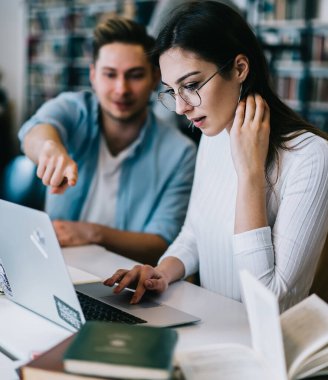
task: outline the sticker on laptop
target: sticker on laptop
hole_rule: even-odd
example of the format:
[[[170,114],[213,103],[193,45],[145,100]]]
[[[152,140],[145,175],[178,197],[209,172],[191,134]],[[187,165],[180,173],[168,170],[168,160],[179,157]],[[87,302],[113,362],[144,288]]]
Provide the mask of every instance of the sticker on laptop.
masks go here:
[[[57,310],[59,317],[70,325],[77,329],[80,329],[82,325],[81,316],[80,318],[80,313],[69,305],[57,297],[55,295],[54,298]]]
[[[41,229],[38,228],[34,230],[30,236],[30,238],[33,243],[41,254],[43,255],[45,259],[48,259],[48,254],[46,251],[46,242],[45,237]]]
[[[5,294],[6,295],[12,297],[13,295],[11,287],[7,276],[5,270],[4,266],[1,260],[0,261],[0,286]]]

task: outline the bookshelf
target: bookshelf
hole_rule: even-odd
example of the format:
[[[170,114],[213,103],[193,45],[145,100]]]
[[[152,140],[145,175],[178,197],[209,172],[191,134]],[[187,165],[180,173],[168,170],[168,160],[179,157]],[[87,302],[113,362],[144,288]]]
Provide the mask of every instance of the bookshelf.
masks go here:
[[[89,88],[89,65],[91,61],[91,39],[93,30],[97,23],[110,14],[118,14],[134,19],[147,25],[158,0],[28,0],[28,39],[27,96],[27,118],[45,101],[53,97],[62,91],[72,91]],[[296,111],[322,129],[328,130],[328,0],[246,0],[247,18],[261,42],[267,54],[274,85],[281,98]]]
[[[140,22],[147,23],[157,0],[101,0],[28,0],[28,44],[27,84],[26,88],[27,102],[27,118],[33,114],[45,100],[52,98],[63,91],[73,91],[90,88],[89,79],[89,65],[91,61],[91,42],[93,30],[97,23],[111,14],[117,14],[134,19]]]
[[[274,85],[281,98],[296,111],[300,113],[303,117],[322,129],[328,131],[328,0],[248,0],[248,20],[254,29],[266,52],[269,63]]]

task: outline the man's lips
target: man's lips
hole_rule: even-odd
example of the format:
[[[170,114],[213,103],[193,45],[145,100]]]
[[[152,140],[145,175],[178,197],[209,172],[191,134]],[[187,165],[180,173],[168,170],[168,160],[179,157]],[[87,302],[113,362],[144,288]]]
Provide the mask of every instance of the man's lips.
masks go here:
[[[117,108],[122,109],[126,109],[130,108],[133,104],[133,102],[131,101],[115,101],[113,102]]]

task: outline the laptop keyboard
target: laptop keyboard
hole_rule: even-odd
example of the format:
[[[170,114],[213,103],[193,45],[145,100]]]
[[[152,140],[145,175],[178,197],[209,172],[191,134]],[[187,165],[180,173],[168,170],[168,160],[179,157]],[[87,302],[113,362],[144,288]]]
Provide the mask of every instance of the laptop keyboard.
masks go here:
[[[144,323],[148,322],[123,311],[112,306],[104,303],[86,295],[77,291],[77,295],[86,320],[98,320],[112,322],[116,322],[128,324],[138,324]]]

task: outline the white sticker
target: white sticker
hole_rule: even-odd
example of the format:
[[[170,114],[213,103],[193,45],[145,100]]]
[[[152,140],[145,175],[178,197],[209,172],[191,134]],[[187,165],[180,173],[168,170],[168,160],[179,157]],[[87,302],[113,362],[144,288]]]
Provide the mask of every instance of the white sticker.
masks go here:
[[[5,270],[4,266],[1,260],[0,261],[0,284],[3,290],[6,295],[11,297],[13,296],[11,287],[7,276]]]
[[[80,318],[80,313],[72,307],[54,295],[54,298],[57,310],[59,317],[72,326],[77,329],[80,329],[82,325],[81,316]]]

